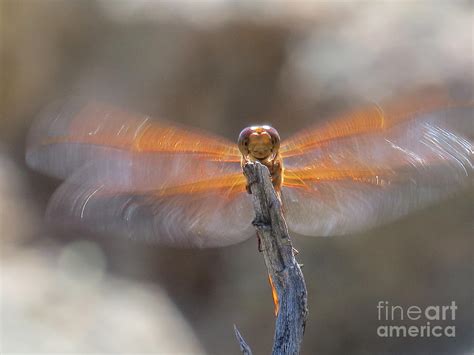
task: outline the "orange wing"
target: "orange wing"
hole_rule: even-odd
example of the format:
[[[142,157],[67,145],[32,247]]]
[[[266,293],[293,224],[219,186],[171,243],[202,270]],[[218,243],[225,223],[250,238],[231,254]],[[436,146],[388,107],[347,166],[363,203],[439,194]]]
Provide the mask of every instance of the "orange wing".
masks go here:
[[[251,234],[252,211],[245,189],[245,180],[240,168],[240,154],[234,144],[211,135],[189,130],[153,120],[148,117],[130,114],[104,105],[92,104],[84,106],[75,102],[67,102],[46,111],[31,130],[27,151],[27,161],[30,166],[40,171],[66,180],[55,193],[48,207],[47,217],[68,227],[75,226],[95,232],[121,234],[140,239],[153,240],[163,244],[206,247],[231,244],[248,238]]]
[[[399,124],[418,117],[423,114],[451,107],[458,107],[470,103],[459,103],[445,90],[438,88],[431,88],[429,89],[420,89],[383,103],[379,104],[373,104],[363,108],[349,112],[341,116],[331,120],[324,124],[305,130],[282,143],[281,148],[281,153],[283,157],[290,157],[296,155],[303,154],[308,151],[323,145],[334,140],[357,135],[382,133],[387,130]]]
[[[146,153],[173,154],[180,153],[198,158],[220,162],[240,162],[240,154],[234,143],[196,130],[192,131],[162,122],[156,121],[145,115],[135,115],[103,104],[91,104],[85,105],[79,101],[70,100],[64,103],[54,104],[44,111],[30,132],[27,150],[27,160],[30,165],[48,174],[62,178],[66,177],[85,162],[103,155],[108,156],[111,152]]]
[[[220,160],[239,161],[240,154],[237,148],[231,143],[203,132],[192,131],[162,122],[153,121],[149,116],[135,116],[110,106],[99,104],[88,104],[75,115],[66,132],[55,132],[54,127],[49,131],[54,135],[43,139],[40,144],[78,143],[98,145],[105,145],[116,148],[128,150],[133,152],[190,153]],[[57,117],[52,123],[57,122]],[[64,125],[64,121],[59,124]]]
[[[456,107],[451,99],[436,92],[396,100],[364,109],[327,123],[318,128],[299,134],[282,144],[285,163],[283,197],[288,225],[294,231],[302,234],[320,236],[351,233],[393,220],[427,204],[448,196],[472,184],[473,167],[472,154],[472,106]]]
[[[118,192],[108,191],[106,185],[92,186],[84,185],[71,180],[66,180],[53,195],[46,213],[47,220],[68,229],[75,228],[101,234],[124,237],[157,243],[163,245],[186,247],[214,247],[230,245],[246,240],[255,233],[251,223],[253,216],[253,209],[249,197],[245,191],[230,196],[224,192],[227,189],[208,189],[204,191],[180,193],[166,195],[131,192]]]

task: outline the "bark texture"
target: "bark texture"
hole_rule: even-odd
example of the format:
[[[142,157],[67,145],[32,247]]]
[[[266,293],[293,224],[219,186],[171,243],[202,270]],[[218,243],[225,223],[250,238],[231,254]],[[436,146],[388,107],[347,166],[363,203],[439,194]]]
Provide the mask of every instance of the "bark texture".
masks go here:
[[[268,169],[258,162],[245,164],[243,168],[252,196],[255,213],[255,219],[253,223],[257,232],[268,273],[278,296],[279,309],[276,320],[274,340],[272,354],[298,354],[300,349],[305,327],[308,312],[306,287],[301,269],[295,258],[294,251],[289,235],[287,226],[283,213],[281,201],[274,189]],[[242,341],[246,346],[246,352],[251,350],[239,334],[240,338],[239,342],[242,348]]]

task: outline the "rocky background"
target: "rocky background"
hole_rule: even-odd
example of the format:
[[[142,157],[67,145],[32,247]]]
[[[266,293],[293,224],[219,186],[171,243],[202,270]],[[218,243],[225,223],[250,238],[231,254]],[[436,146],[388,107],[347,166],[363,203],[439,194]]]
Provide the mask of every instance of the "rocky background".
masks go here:
[[[165,2],[136,0],[69,1],[61,0],[0,0],[0,187],[1,295],[0,352],[5,353],[180,353],[239,354],[232,326],[236,324],[256,354],[270,353],[274,326],[273,306],[263,261],[254,239],[228,248],[208,250],[179,250],[90,235],[57,233],[41,221],[49,197],[60,182],[30,171],[24,163],[25,139],[29,126],[43,106],[58,98],[80,95],[109,102],[140,112],[207,130],[234,140],[244,126],[261,121],[272,123],[284,138],[308,125],[327,118],[359,102],[384,98],[422,84],[457,84],[473,86],[473,1],[463,1],[339,2],[186,0]],[[472,285],[473,276],[472,190],[395,222],[360,235],[323,239],[293,236],[308,286],[310,312],[302,353],[308,354],[466,354],[472,351],[473,322]],[[379,325],[376,306],[380,300],[403,306],[445,305],[454,300],[458,306],[455,338],[378,338],[375,331]]]

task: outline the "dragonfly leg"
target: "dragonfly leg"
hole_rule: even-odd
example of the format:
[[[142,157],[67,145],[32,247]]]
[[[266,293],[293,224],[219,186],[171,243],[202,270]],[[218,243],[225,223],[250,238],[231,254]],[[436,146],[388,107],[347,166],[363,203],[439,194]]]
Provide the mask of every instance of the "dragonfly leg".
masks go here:
[[[259,252],[263,252],[264,251],[263,248],[261,239],[258,233],[257,234],[258,250]]]
[[[251,194],[251,187],[250,189],[251,184],[246,184],[246,190],[248,194]]]

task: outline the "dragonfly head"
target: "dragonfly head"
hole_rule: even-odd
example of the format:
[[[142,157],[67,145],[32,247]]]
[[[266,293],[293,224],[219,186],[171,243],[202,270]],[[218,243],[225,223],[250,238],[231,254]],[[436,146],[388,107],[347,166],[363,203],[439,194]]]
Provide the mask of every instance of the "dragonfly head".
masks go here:
[[[272,156],[277,156],[280,145],[280,138],[278,132],[273,127],[266,125],[261,126],[253,126],[245,128],[239,135],[238,143],[239,149],[243,156],[252,158],[256,160],[264,160]]]

